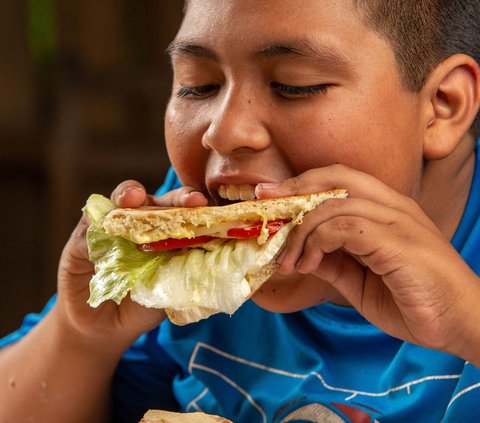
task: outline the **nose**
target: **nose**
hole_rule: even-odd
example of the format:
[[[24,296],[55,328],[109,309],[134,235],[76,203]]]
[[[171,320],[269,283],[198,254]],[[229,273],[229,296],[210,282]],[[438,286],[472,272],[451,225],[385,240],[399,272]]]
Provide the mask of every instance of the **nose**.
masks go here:
[[[253,151],[259,151],[267,148],[270,143],[270,135],[263,118],[267,105],[263,105],[260,101],[255,101],[246,89],[245,92],[237,91],[233,88],[228,91],[225,96],[218,98],[216,103],[212,105],[209,125],[202,138],[202,145],[208,150],[213,150],[222,155],[230,155],[235,153]]]

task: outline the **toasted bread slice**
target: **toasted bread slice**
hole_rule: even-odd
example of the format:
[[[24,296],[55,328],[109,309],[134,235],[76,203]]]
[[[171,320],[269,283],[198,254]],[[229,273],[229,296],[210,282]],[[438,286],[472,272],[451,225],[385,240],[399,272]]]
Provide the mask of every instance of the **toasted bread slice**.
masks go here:
[[[278,219],[296,219],[300,224],[304,213],[313,209],[326,200],[333,198],[346,198],[347,192],[339,189],[305,195],[267,199],[251,200],[224,206],[219,206],[184,208],[145,207],[136,209],[115,209],[108,214],[103,223],[103,227],[108,234],[122,237],[139,244],[146,243],[172,238],[191,238],[197,235],[199,229],[213,227],[224,222],[235,221],[268,221]]]

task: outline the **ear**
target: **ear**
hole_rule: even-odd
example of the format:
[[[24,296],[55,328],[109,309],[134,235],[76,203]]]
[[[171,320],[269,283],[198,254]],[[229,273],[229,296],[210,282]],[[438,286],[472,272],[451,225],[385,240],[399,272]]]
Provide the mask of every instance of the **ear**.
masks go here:
[[[425,126],[424,155],[426,159],[432,160],[444,158],[451,154],[470,129],[480,107],[480,68],[477,62],[468,55],[457,54],[448,58],[435,68],[422,89],[423,97],[425,101]]]

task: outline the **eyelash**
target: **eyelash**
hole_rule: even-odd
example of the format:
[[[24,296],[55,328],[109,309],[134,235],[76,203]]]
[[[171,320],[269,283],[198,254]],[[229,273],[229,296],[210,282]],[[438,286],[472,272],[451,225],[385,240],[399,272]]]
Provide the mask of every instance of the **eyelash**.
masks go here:
[[[306,86],[293,86],[275,82],[271,82],[271,87],[281,95],[288,97],[288,96],[295,97],[299,97],[312,96],[318,94],[325,94],[331,86],[328,84],[321,84]]]
[[[218,86],[212,84],[208,85],[207,85],[195,87],[181,87],[177,93],[177,97],[182,98],[189,96],[193,97],[200,98],[207,96],[211,91],[216,89],[219,87]]]
[[[306,86],[295,86],[274,82],[273,81],[270,85],[272,89],[282,96],[287,97],[297,97],[299,98],[307,96],[312,96],[318,94],[325,94],[332,85],[326,84],[321,84]],[[201,99],[207,97],[214,90],[220,88],[216,85],[211,84],[197,87],[181,87],[176,94],[178,98],[192,97]]]

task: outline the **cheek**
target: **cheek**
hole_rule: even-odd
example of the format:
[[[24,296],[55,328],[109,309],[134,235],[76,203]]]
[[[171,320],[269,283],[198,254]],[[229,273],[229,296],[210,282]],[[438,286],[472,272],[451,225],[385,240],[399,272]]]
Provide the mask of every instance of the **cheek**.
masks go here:
[[[289,159],[295,173],[299,174],[311,169],[326,166],[337,163],[341,163],[354,168],[363,167],[362,156],[368,157],[367,151],[358,134],[360,129],[351,118],[347,117],[341,113],[315,112],[308,111],[307,113],[299,114],[295,120],[281,119],[283,123],[277,134],[277,140],[281,140],[281,148]]]
[[[199,185],[199,181],[203,181],[207,154],[201,143],[202,135],[202,124],[197,117],[198,113],[193,113],[186,108],[169,104],[166,112],[165,121],[165,139],[167,150],[171,163],[175,169],[178,176],[183,184],[199,189],[204,187]]]
[[[411,124],[414,120],[411,114],[397,114],[387,108],[381,108],[376,104],[361,105],[354,100],[346,106],[335,108],[334,112],[327,110],[305,111],[301,114],[296,114],[296,119],[282,120],[288,122],[282,125],[278,134],[278,139],[282,139],[282,148],[297,175],[309,169],[339,163],[372,175],[404,194],[413,194],[415,190],[414,185],[419,176],[422,166],[422,144],[418,132]],[[290,140],[296,140],[293,144]]]
[[[310,169],[325,166],[339,161],[341,155],[342,149],[338,147],[339,134],[335,129],[335,124],[327,115],[320,113],[312,113],[308,110],[291,114],[286,113],[283,115],[279,112],[276,122],[276,129],[273,134],[274,139],[277,146],[288,159],[294,173],[298,175]]]

